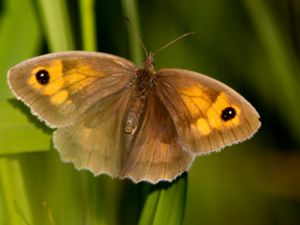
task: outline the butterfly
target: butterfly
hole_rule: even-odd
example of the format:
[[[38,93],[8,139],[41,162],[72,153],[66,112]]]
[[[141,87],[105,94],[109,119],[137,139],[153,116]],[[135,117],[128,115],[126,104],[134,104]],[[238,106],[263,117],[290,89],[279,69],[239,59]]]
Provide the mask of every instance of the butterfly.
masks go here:
[[[76,51],[69,51],[39,56],[20,63],[9,70],[8,75],[8,81],[13,93],[29,107],[35,115],[49,126],[56,129],[54,133],[54,145],[64,161],[72,162],[77,169],[89,169],[94,175],[105,174],[120,178],[129,178],[135,182],[146,181],[154,184],[160,181],[171,181],[181,174],[189,169],[195,157],[217,151],[224,147],[250,138],[260,127],[259,115],[253,106],[234,90],[222,83],[207,76],[188,70],[171,68],[155,69],[153,63],[153,54],[150,54],[139,69],[130,61],[114,55],[103,53]]]

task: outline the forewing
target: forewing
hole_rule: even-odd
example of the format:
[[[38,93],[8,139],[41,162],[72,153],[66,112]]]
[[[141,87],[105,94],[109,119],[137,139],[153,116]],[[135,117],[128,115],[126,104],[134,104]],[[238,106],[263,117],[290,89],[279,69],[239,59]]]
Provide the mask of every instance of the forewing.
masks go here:
[[[192,71],[177,69],[163,69],[158,72],[158,78],[156,82],[156,89],[160,99],[168,110],[174,122],[182,144],[187,151],[196,154],[205,154],[219,149],[227,145],[242,141],[249,138],[256,132],[260,125],[259,116],[253,106],[240,95],[232,89],[224,84],[207,76]],[[226,116],[226,111],[231,110],[232,115],[227,113],[227,116],[235,116],[229,120]]]
[[[54,53],[34,58],[26,61],[17,65],[11,69],[8,74],[8,80],[11,88],[17,97],[29,105],[33,113],[36,114],[49,125],[53,127],[60,127],[72,123],[97,102],[106,97],[124,88],[130,81],[133,77],[136,69],[134,65],[128,60],[108,54],[87,52],[74,51],[68,52]],[[36,78],[36,73],[43,70],[48,72],[50,77],[49,82],[44,85],[40,84]]]
[[[117,177],[120,175],[121,167],[126,146],[126,139],[124,129],[124,123],[127,106],[131,93],[131,89],[124,89],[106,97],[100,102],[89,108],[77,123],[57,129],[54,134],[54,144],[60,153],[62,158],[64,161],[73,162],[77,169],[88,169],[95,175],[103,174],[103,173],[111,175],[113,177]]]
[[[123,163],[121,173],[121,178],[128,177],[136,182],[143,181],[147,181],[153,183],[163,180],[170,181],[185,171],[190,167],[192,160],[192,156],[187,152],[183,150],[179,143],[178,136],[173,122],[168,112],[153,89],[149,94],[146,103],[142,120],[139,128],[136,132],[128,147],[123,158]]]

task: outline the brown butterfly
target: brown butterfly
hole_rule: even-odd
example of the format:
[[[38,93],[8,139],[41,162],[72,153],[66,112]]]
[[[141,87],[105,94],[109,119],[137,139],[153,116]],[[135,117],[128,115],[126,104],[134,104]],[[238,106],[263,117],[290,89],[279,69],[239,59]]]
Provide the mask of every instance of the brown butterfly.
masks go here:
[[[170,181],[189,169],[195,157],[219,150],[225,146],[239,142],[249,138],[256,132],[260,125],[259,116],[255,109],[239,94],[224,84],[218,81],[199,73],[181,69],[166,68],[156,71],[153,65],[153,54],[150,54],[139,70],[131,61],[110,54],[74,51],[49,54],[34,58],[21,63],[9,70],[8,77],[10,86],[15,95],[29,106],[34,114],[53,128],[57,128],[54,134],[54,144],[60,153],[63,160],[73,162],[77,169],[89,169],[94,175],[107,174],[113,177],[129,178],[136,182],[145,181],[156,183],[162,180]]]

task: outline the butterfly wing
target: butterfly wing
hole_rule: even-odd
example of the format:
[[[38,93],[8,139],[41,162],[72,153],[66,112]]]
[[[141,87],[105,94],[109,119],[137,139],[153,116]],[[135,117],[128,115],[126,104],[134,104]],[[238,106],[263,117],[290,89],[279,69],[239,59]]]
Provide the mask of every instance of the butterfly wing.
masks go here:
[[[128,101],[131,95],[131,91],[124,89],[105,98],[86,111],[79,121],[73,124],[57,129],[54,134],[54,144],[60,153],[62,158],[64,161],[73,162],[77,169],[88,169],[95,175],[103,174],[103,173],[111,175],[113,177],[119,176],[123,159],[123,154],[126,149],[126,135],[124,131],[124,123]]]
[[[30,107],[34,113],[51,126],[59,128],[54,132],[54,144],[60,153],[63,160],[73,162],[76,168],[81,169],[83,168],[91,170],[95,175],[102,173],[106,173],[115,176],[119,176],[123,149],[126,144],[124,141],[123,125],[128,102],[133,88],[130,84],[131,80],[134,79],[136,68],[131,62],[119,57],[102,53],[76,52],[71,52],[55,53],[42,56],[26,61],[12,68],[9,72],[8,77],[9,83],[14,93]],[[43,75],[41,82],[37,79],[38,72]]]
[[[156,83],[156,90],[160,99],[166,107],[171,116],[174,123],[182,144],[186,150],[194,154],[205,154],[219,149],[225,146],[239,142],[249,138],[256,132],[260,125],[259,116],[254,107],[235,91],[224,84],[207,76],[192,71],[177,69],[161,69],[158,73],[159,78]]]
[[[87,110],[106,97],[126,87],[126,86],[134,76],[136,68],[130,61],[110,54],[74,51],[70,52],[54,53],[34,58],[26,61],[17,65],[10,70],[8,74],[8,80],[11,88],[17,97],[26,103],[38,117],[52,127],[61,127],[72,123],[80,117]],[[37,79],[39,75],[41,80]]]
[[[155,90],[151,90],[147,98],[143,116],[141,123],[125,153],[120,176],[123,178],[128,177],[137,182],[144,180],[152,183],[156,183],[161,180],[165,180],[170,181],[185,171],[190,167],[193,157],[187,152],[182,150],[182,148],[179,142],[178,135],[170,115],[156,94]]]

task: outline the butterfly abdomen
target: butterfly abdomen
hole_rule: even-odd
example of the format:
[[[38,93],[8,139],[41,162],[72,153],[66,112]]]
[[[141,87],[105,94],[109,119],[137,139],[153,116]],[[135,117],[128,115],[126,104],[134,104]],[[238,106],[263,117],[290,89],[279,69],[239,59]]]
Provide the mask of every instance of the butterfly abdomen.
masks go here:
[[[136,71],[137,78],[134,83],[135,87],[135,92],[131,98],[125,124],[125,132],[130,134],[134,134],[138,127],[140,123],[140,118],[144,111],[145,104],[149,91],[152,87],[155,79],[156,79],[154,72],[154,71],[151,66],[147,64],[147,66],[140,69]]]
[[[130,134],[134,134],[139,125],[140,118],[144,110],[146,95],[140,96],[142,95],[136,95],[132,97],[129,107],[125,124],[125,132]]]

